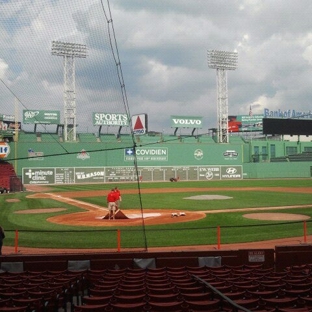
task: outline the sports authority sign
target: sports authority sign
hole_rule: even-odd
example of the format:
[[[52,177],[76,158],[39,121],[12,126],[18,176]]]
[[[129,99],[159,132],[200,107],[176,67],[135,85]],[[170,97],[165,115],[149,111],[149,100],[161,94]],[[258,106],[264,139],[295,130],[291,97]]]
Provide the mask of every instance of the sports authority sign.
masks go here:
[[[133,115],[131,120],[132,122],[132,131],[134,135],[142,135],[146,133],[148,128],[148,123],[147,114],[139,114],[137,115]]]
[[[129,119],[127,115],[128,114],[114,113],[93,113],[93,125],[96,126],[100,126],[104,125],[111,126],[129,126]]]
[[[196,116],[171,116],[171,127],[174,128],[202,128],[202,117]]]

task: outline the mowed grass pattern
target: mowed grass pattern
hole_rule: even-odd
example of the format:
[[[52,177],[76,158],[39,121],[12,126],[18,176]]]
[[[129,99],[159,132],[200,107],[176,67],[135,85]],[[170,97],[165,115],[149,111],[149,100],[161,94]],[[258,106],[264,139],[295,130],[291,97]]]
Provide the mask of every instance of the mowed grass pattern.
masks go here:
[[[258,180],[182,182],[174,183],[167,182],[161,183],[141,183],[138,188],[138,183],[118,183],[121,192],[127,189],[136,189],[136,194],[123,194],[122,208],[126,214],[127,209],[139,209],[141,201],[144,209],[176,209],[185,211],[230,210],[234,211],[209,214],[202,220],[173,224],[142,226],[121,227],[121,248],[137,248],[169,246],[200,245],[213,245],[217,243],[216,229],[220,225],[222,232],[222,244],[233,243],[259,241],[271,239],[303,236],[303,222],[285,221],[255,220],[243,218],[246,212],[236,212],[235,209],[244,208],[255,208],[253,212],[264,212],[256,208],[269,207],[268,212],[278,212],[294,214],[302,214],[312,217],[312,209],[303,205],[312,205],[312,181],[308,179],[289,179],[287,180]],[[48,217],[61,214],[65,214],[82,211],[80,208],[50,199],[40,198],[28,198],[29,192],[0,195],[0,215],[1,225],[5,228],[7,236],[5,240],[6,245],[14,246],[15,231],[19,230],[19,246],[32,247],[61,248],[111,248],[116,249],[116,236],[117,228],[59,225],[47,221]],[[115,184],[90,184],[88,185],[63,185],[51,186],[50,192],[97,190],[109,190]],[[31,214],[16,214],[15,211],[30,209],[61,208],[66,210],[58,212]],[[184,198],[196,195],[222,195],[232,198],[224,200],[192,200]],[[79,200],[105,207],[105,196],[79,198]],[[310,193],[297,193],[277,191],[274,189],[283,187],[296,188],[309,188]],[[196,188],[192,191],[164,193],[164,190],[170,188]],[[143,192],[143,189],[156,189],[156,193],[150,194]],[[310,219],[307,223],[308,234],[312,232]],[[269,187],[271,191],[265,191],[258,188]],[[303,206],[296,208],[286,208],[291,206]],[[282,206],[286,209],[276,209]],[[7,201],[13,199],[18,201]]]

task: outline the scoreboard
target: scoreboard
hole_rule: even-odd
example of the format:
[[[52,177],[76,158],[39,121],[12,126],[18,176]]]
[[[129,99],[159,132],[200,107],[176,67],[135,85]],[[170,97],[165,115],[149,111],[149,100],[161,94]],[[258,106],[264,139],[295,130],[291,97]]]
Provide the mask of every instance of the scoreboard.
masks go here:
[[[83,168],[79,167],[67,167],[45,168],[23,168],[22,172],[23,184],[71,184],[119,182],[135,181],[139,180],[144,182],[147,181],[168,181],[172,178],[178,178],[182,181],[195,180],[207,181],[214,180],[235,180],[243,178],[242,166],[233,166],[223,165],[219,166],[151,166],[135,168],[130,166],[120,167],[87,167]]]

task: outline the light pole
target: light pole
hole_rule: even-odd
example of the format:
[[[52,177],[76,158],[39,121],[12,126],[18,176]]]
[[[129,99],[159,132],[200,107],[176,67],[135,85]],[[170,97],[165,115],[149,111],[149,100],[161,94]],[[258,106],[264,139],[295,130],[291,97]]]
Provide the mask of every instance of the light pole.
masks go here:
[[[234,70],[237,68],[238,54],[237,52],[231,52],[212,50],[208,50],[208,67],[211,68],[216,69],[217,83],[217,107],[218,129],[218,143],[229,143],[228,126],[228,99],[227,76],[227,70]]]
[[[61,56],[63,57],[64,77],[64,137],[64,141],[70,141],[68,142],[76,141],[76,130],[77,126],[76,117],[76,102],[75,79],[75,58],[86,58],[87,54],[86,45],[73,43],[69,43],[57,41],[52,41],[52,55]]]

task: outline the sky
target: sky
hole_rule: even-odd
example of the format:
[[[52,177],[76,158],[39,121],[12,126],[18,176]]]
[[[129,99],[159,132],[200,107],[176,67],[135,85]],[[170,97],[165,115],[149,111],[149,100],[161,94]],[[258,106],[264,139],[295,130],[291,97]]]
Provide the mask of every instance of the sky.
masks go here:
[[[75,58],[75,79],[78,132],[93,132],[92,112],[124,113],[126,104],[131,115],[144,113],[148,115],[149,130],[172,133],[170,115],[203,117],[203,133],[217,126],[217,97],[216,70],[207,66],[207,50],[234,51],[238,53],[238,65],[236,70],[227,71],[228,109],[230,115],[248,115],[250,108],[253,114],[263,114],[265,109],[286,111],[291,110],[306,112],[312,110],[311,100],[312,96],[312,29],[311,25],[312,1],[305,0],[113,0],[0,0],[0,114],[18,115],[20,121],[23,109],[60,110],[63,117],[63,96],[64,84],[63,57],[51,55],[51,42],[57,41],[87,44],[87,58]],[[117,128],[110,127],[106,132],[117,132]],[[112,37],[113,55],[108,34]]]

